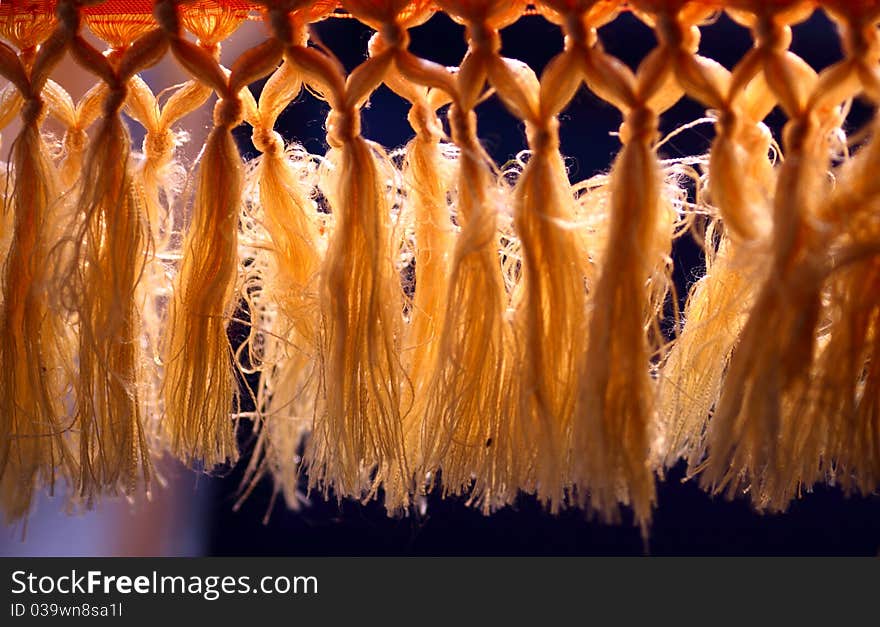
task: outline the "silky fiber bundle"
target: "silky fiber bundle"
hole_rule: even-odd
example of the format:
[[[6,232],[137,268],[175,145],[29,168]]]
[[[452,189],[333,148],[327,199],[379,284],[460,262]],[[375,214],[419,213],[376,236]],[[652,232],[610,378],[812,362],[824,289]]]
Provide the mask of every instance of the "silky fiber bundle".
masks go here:
[[[150,493],[158,457],[169,454],[202,473],[245,466],[239,504],[266,478],[293,508],[310,492],[332,498],[383,499],[389,514],[407,513],[431,491],[458,496],[487,514],[531,493],[553,513],[576,506],[610,523],[629,518],[647,534],[665,470],[685,460],[688,476],[712,493],[749,500],[758,511],[781,511],[818,483],[868,495],[880,488],[880,148],[876,119],[846,137],[852,102],[880,102],[880,0],[315,0],[1,0],[0,5],[0,127],[5,145],[0,226],[0,508],[7,523],[25,521],[41,489],[62,494],[67,508],[89,507],[105,496]],[[579,91],[587,91],[620,115],[619,151],[603,173],[573,181],[561,147],[570,140],[565,112]],[[526,15],[539,15],[561,29],[565,42],[541,73],[502,53],[503,29]],[[714,133],[706,154],[668,159],[660,130],[668,111],[685,99],[705,109]],[[462,26],[467,50],[458,67],[446,67],[409,51],[415,29],[440,11]],[[379,146],[361,126],[362,110],[383,85],[405,102],[410,139],[402,146]],[[819,72],[792,51],[793,27],[822,10],[837,28],[842,58]],[[479,104],[494,98],[521,124],[523,152],[506,164],[495,163],[481,140]],[[319,155],[274,129],[281,114],[307,98],[324,100],[327,151]],[[633,68],[605,50],[601,29],[627,12],[654,31],[657,45]],[[326,19],[355,19],[375,31],[358,65],[349,71],[312,25]],[[702,33],[723,12],[752,37],[753,44],[731,68],[699,53]],[[696,238],[705,261],[680,300],[673,277],[673,248],[681,237]],[[209,133],[194,162],[183,154],[188,115],[213,107]],[[230,59],[221,46],[245,21],[263,21],[263,39]],[[69,56],[94,85],[76,102],[55,69]],[[180,64],[188,79],[171,87],[150,84],[144,71],[168,57]],[[236,129],[248,126],[254,150],[239,147]]]

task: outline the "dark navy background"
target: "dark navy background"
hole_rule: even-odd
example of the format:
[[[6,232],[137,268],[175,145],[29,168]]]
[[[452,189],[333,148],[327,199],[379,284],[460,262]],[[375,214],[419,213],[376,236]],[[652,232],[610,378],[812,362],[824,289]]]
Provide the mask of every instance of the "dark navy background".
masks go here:
[[[389,520],[381,503],[325,502],[318,496],[300,512],[287,511],[279,498],[266,525],[262,523],[271,495],[271,485],[265,480],[238,513],[231,509],[241,473],[234,470],[225,478],[201,481],[199,491],[212,490],[213,524],[208,555],[546,555],[665,554],[877,555],[880,548],[880,497],[845,499],[837,489],[821,487],[798,502],[784,515],[756,515],[744,501],[732,502],[710,498],[691,483],[682,483],[680,467],[658,485],[659,502],[647,548],[630,520],[612,527],[589,521],[582,511],[569,511],[551,517],[531,498],[522,496],[517,504],[487,518],[460,502],[431,496],[426,515]],[[620,125],[620,113],[582,88],[561,118],[562,147],[573,181],[607,170],[620,145],[610,133]],[[538,72],[563,47],[560,29],[539,17],[525,17],[503,31],[504,54],[525,61]],[[388,147],[401,146],[411,138],[411,130],[405,121],[408,105],[384,87],[377,91],[363,115],[363,135]],[[521,126],[494,98],[478,107],[479,135],[497,163],[502,164],[526,146]],[[462,27],[440,14],[412,32],[412,52],[448,65],[458,65],[466,49]],[[277,128],[286,138],[302,142],[312,152],[323,153],[326,105],[305,94],[283,113]],[[839,59],[840,49],[834,28],[820,12],[796,28],[793,49],[818,70]],[[634,67],[656,43],[651,31],[628,14],[600,30],[606,49]],[[349,69],[363,60],[370,31],[353,20],[331,20],[316,26],[319,34]],[[701,53],[731,67],[752,44],[747,32],[724,17],[704,29]],[[702,153],[712,139],[712,125],[704,125],[680,135],[662,148],[661,156],[668,158]],[[701,269],[698,248],[685,237],[675,249],[676,282],[682,295]],[[703,108],[685,99],[663,116],[661,130],[667,132],[704,114]],[[240,128],[238,138],[242,151],[254,155],[247,128]],[[865,119],[866,106],[856,106],[849,131]],[[776,132],[785,119],[776,111],[766,120]],[[246,447],[248,433],[241,434]]]

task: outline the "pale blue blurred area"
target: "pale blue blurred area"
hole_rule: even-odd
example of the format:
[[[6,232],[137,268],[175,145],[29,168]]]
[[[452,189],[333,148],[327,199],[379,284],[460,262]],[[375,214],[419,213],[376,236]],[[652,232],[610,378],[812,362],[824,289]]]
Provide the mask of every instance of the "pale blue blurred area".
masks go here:
[[[210,536],[209,508],[205,507],[213,493],[213,486],[207,481],[197,481],[195,474],[174,463],[165,463],[162,471],[168,482],[165,487],[155,487],[150,501],[141,495],[131,502],[123,497],[105,499],[91,510],[69,513],[65,511],[65,499],[58,495],[51,497],[44,493],[40,497],[22,535],[22,526],[0,527],[0,557],[60,557],[165,556],[199,556],[205,554]]]

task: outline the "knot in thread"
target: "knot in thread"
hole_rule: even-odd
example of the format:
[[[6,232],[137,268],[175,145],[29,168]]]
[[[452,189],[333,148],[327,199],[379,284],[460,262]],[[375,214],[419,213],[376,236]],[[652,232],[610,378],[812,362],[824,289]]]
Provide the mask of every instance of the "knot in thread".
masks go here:
[[[174,140],[173,133],[168,129],[164,129],[156,132],[148,132],[145,137],[142,145],[143,151],[148,160],[161,163],[170,159],[174,148]]]
[[[383,42],[387,47],[399,50],[405,50],[408,48],[410,39],[408,31],[396,22],[388,22],[381,25],[379,32]]]
[[[181,30],[180,21],[177,8],[176,3],[171,0],[160,0],[154,3],[153,15],[156,21],[165,33],[172,36],[178,36]]]
[[[656,28],[661,42],[670,47],[678,49],[682,49],[684,42],[684,28],[675,15],[664,11],[658,15],[656,22]]]
[[[688,53],[696,53],[699,46],[700,33],[699,28],[693,25],[689,26],[680,21],[677,15],[665,12],[659,15],[657,22],[657,27],[661,42],[671,48]]]
[[[644,141],[648,143],[653,143],[656,139],[658,131],[658,116],[650,109],[644,105],[631,109],[627,114],[623,123],[620,128],[620,141],[625,144],[634,141]]]
[[[221,46],[219,42],[197,40],[197,45],[207,54],[216,61],[219,61],[221,53]]]
[[[558,132],[559,124],[557,118],[553,117],[544,121],[539,125],[527,127],[528,141],[532,151],[536,153],[552,151],[558,149],[559,145]]]
[[[456,140],[467,140],[472,133],[472,129],[476,129],[476,112],[464,110],[454,104],[449,108],[449,119],[453,136]]]
[[[237,96],[230,98],[221,98],[216,102],[213,113],[213,118],[215,127],[230,129],[240,124],[243,119],[243,110],[241,100]]]
[[[88,139],[87,134],[84,129],[77,127],[70,127],[65,133],[63,139],[63,145],[67,154],[79,154],[84,153]]]
[[[717,119],[717,124],[722,134],[724,134],[730,137],[736,136],[739,133],[741,125],[741,121],[739,115],[733,109],[727,108],[720,112]]]
[[[809,139],[813,130],[817,127],[817,120],[814,112],[808,111],[802,115],[790,119],[783,129],[783,142],[789,153],[799,153],[804,152],[805,146]]]
[[[291,40],[293,45],[301,47],[307,47],[310,36],[307,24],[304,24],[300,22],[294,22],[292,39]]]
[[[344,110],[332,110],[328,116],[327,121],[327,138],[330,145],[337,148],[355,139],[360,133],[360,119],[354,109],[346,109]]]
[[[44,113],[44,102],[37,96],[31,96],[25,100],[21,110],[21,116],[22,120],[25,125],[34,125],[38,124]]]
[[[574,14],[568,16],[565,23],[566,45],[570,45],[579,49],[586,50],[593,47],[598,42],[598,35],[595,28],[591,26],[583,14]]]
[[[791,29],[788,25],[781,24],[769,17],[761,17],[758,21],[755,28],[755,38],[759,47],[774,52],[784,52],[790,47],[792,37]]]
[[[114,47],[105,53],[105,57],[112,66],[117,69],[126,52],[130,47],[130,45],[125,45],[120,47]]]
[[[473,48],[477,50],[489,52],[495,54],[500,52],[501,46],[501,42],[500,35],[497,29],[493,28],[484,22],[473,22],[467,25],[467,36]]]
[[[294,42],[293,27],[290,15],[285,8],[278,6],[269,9],[269,22],[276,39],[285,45],[289,45]]]
[[[123,106],[127,97],[128,91],[126,83],[117,81],[112,84],[108,84],[109,90],[104,102],[103,107],[105,113],[108,117],[116,114]]]
[[[842,38],[844,50],[847,56],[855,58],[871,58],[876,56],[878,45],[877,33],[874,27],[864,28],[857,25],[848,24],[843,27],[843,36]]]
[[[251,138],[256,149],[261,153],[272,156],[277,156],[283,153],[284,147],[284,142],[282,136],[277,132],[268,128],[256,127],[253,132]]]
[[[81,19],[78,6],[72,1],[62,1],[57,3],[55,14],[61,28],[72,34],[77,33],[80,28]]]
[[[437,117],[429,107],[424,103],[416,103],[410,109],[407,118],[410,125],[415,131],[418,138],[423,141],[430,142],[438,141],[442,133],[442,127]]]
[[[32,45],[20,49],[19,56],[22,62],[23,66],[27,68],[31,68],[35,60],[38,49],[38,45]]]

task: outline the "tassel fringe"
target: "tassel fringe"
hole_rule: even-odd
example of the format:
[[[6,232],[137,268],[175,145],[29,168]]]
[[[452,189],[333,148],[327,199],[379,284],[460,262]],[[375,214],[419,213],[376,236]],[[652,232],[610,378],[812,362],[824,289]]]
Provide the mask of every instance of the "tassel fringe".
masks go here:
[[[613,523],[627,510],[645,535],[649,533],[658,477],[681,460],[707,492],[747,497],[758,511],[781,511],[819,482],[838,485],[848,494],[873,494],[880,485],[880,198],[876,120],[860,146],[848,146],[843,130],[852,98],[880,102],[880,3],[836,1],[735,3],[543,0],[533,8],[564,31],[565,46],[541,74],[501,54],[502,30],[528,10],[525,2],[262,1],[12,1],[0,7],[0,131],[21,120],[2,171],[0,343],[0,507],[7,522],[25,521],[40,491],[60,489],[70,506],[91,506],[104,496],[152,490],[154,459],[166,452],[205,472],[238,462],[242,437],[252,433],[238,504],[266,477],[293,509],[310,493],[365,500],[383,496],[389,514],[410,512],[429,491],[461,497],[487,514],[531,493],[553,513],[580,506]],[[561,115],[583,87],[622,113],[621,148],[609,172],[572,183],[560,149]],[[659,121],[683,97],[704,105],[716,132],[707,155],[665,160]],[[361,134],[361,109],[383,84],[407,103],[413,138],[400,150],[388,151]],[[440,9],[464,25],[468,51],[458,68],[446,68],[410,53],[410,31]],[[817,73],[790,50],[792,27],[818,5],[839,25],[843,60]],[[480,141],[477,106],[495,97],[524,125],[526,150],[504,168],[494,163]],[[317,156],[274,130],[280,114],[306,92],[327,101],[327,155]],[[756,45],[730,70],[699,54],[701,25],[720,7],[751,32]],[[598,29],[626,9],[654,29],[658,45],[634,71],[604,50]],[[342,13],[375,29],[365,61],[348,73],[310,25]],[[693,284],[680,316],[672,276],[675,239],[693,232],[705,252],[705,273]],[[214,116],[190,197],[179,148],[188,138],[180,125],[215,95]],[[191,77],[162,102],[141,73],[170,55]],[[220,46],[248,18],[264,20],[268,36],[224,67]],[[77,103],[53,70],[68,55],[96,80]],[[245,162],[232,133],[249,124],[257,157]],[[777,106],[788,118],[778,143],[764,121]],[[131,147],[129,122],[145,129],[142,147]],[[102,53],[85,39],[86,28],[108,46]],[[248,87],[268,76],[257,99]],[[229,339],[233,323],[246,337]]]

